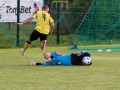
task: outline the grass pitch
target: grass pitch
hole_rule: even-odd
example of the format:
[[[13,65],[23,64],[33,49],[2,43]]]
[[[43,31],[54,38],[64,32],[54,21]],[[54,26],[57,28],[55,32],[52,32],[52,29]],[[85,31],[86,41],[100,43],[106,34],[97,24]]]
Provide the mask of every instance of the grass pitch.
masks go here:
[[[0,49],[0,90],[120,90],[120,56],[120,52],[106,52],[88,51],[93,55],[91,56],[93,63],[91,66],[30,66],[29,63],[32,60],[37,62],[44,61],[43,54],[43,53],[47,51],[51,52],[53,51],[57,51],[64,54],[75,52],[78,52],[76,51],[71,51],[66,48],[68,47],[48,47],[44,49],[46,50],[41,51],[39,48],[30,48],[26,51],[25,56],[21,56],[19,52],[19,49]]]

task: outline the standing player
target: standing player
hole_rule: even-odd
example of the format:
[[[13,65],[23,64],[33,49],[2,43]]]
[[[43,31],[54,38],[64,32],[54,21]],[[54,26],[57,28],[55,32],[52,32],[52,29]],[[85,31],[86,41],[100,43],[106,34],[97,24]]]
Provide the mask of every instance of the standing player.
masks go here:
[[[36,28],[35,26],[34,30],[30,36],[30,38],[29,38],[24,46],[24,48],[22,48],[21,47],[20,52],[23,57],[26,50],[29,46],[33,40],[37,40],[39,37],[41,42],[42,42],[41,46],[41,50],[43,50],[46,45],[47,39],[48,34],[52,34],[54,27],[54,22],[52,18],[48,12],[49,11],[49,7],[46,5],[45,4],[42,8],[42,11],[35,12],[32,17],[31,17],[20,23],[18,23],[18,25],[22,25],[26,23],[30,22],[35,18],[37,20],[36,24]]]
[[[64,55],[60,54],[57,52],[53,52],[51,53],[47,52],[43,54],[43,55],[46,60],[45,62],[36,62],[38,63],[31,61],[30,64],[31,66],[40,65],[44,66],[55,65],[65,65],[69,66],[76,65],[91,65],[92,64],[91,57],[90,59],[91,54],[89,52],[83,51],[81,52],[80,52],[69,54]]]

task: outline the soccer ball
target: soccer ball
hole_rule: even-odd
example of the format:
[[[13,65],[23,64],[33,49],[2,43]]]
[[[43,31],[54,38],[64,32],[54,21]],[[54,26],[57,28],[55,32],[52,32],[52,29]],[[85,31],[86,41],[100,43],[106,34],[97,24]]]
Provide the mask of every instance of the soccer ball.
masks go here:
[[[82,60],[83,65],[91,65],[92,63],[91,58],[87,56],[85,56]]]

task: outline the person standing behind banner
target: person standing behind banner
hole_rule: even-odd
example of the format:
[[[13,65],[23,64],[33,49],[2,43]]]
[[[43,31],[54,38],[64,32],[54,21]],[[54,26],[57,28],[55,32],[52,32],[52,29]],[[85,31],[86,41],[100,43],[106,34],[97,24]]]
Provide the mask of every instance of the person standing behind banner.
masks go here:
[[[24,55],[24,54],[27,49],[30,45],[32,41],[37,40],[39,37],[41,42],[42,42],[41,46],[41,50],[43,50],[44,49],[46,45],[47,39],[48,34],[52,34],[52,33],[54,29],[54,20],[53,19],[48,12],[49,11],[49,7],[46,5],[45,4],[42,8],[42,11],[35,12],[32,17],[29,18],[22,22],[16,24],[21,25],[22,25],[26,23],[30,22],[34,19],[36,19],[37,20],[36,25],[34,29],[26,43],[23,48],[20,49],[20,52],[23,57]]]

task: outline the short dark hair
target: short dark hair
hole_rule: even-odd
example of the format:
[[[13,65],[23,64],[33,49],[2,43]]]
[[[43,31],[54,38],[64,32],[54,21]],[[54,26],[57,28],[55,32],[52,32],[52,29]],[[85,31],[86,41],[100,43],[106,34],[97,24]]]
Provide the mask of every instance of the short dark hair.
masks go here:
[[[48,6],[48,5],[43,5],[42,9],[50,8]]]

